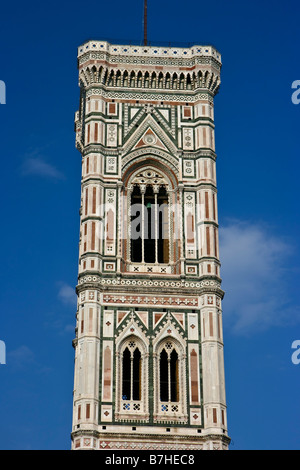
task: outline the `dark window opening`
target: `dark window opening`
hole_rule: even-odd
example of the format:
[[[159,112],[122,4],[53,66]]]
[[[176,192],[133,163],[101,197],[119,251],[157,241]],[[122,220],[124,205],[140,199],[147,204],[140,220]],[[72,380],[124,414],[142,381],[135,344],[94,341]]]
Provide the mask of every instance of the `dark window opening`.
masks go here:
[[[122,396],[124,400],[130,400],[130,385],[131,365],[130,352],[128,348],[126,348],[123,354],[123,362],[122,367],[123,375],[122,392]]]
[[[160,400],[163,401],[168,401],[168,356],[164,348],[160,355]]]
[[[165,349],[163,349],[160,355],[160,400],[163,402],[169,402],[167,401],[175,402],[179,402],[179,388],[178,365],[178,355],[174,348],[169,357]]]
[[[133,382],[132,399],[135,400],[140,400],[141,398],[141,354],[138,348],[136,348],[133,355]]]
[[[171,401],[173,402],[177,402],[179,401],[178,380],[178,356],[175,350],[173,349],[170,360],[170,370],[171,390]]]
[[[131,195],[131,228],[130,232],[131,242],[131,261],[138,263],[169,263],[169,224],[168,201],[168,195],[165,187],[160,187],[158,193],[154,193],[152,185],[148,185],[143,195],[142,194],[139,185],[135,185]]]
[[[123,352],[122,367],[122,400],[141,400],[141,353],[137,347],[134,351],[132,355],[127,347]]]

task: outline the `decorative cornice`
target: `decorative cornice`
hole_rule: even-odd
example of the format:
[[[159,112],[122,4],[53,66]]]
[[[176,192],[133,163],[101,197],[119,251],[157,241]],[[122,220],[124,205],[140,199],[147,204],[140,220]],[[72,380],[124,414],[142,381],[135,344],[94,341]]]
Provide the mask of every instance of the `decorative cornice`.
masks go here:
[[[176,441],[172,435],[168,436],[156,433],[151,434],[137,433],[133,436],[128,428],[128,432],[119,430],[115,432],[102,432],[94,430],[77,430],[72,432],[71,437],[73,442],[78,439],[83,438],[83,447],[91,447],[104,450],[123,449],[149,450],[153,449],[160,450],[195,450],[210,449],[209,444],[213,444],[213,450],[226,450],[230,443],[231,438],[225,434],[205,434],[193,435],[189,434],[185,435],[176,434]],[[99,442],[94,442],[93,446],[90,440],[92,438],[99,439]],[[145,428],[148,424],[139,423],[139,426]],[[187,425],[176,423],[176,427],[186,426]],[[129,428],[133,424],[127,423]],[[122,426],[126,426],[126,423],[122,423]],[[172,423],[167,425],[172,427]],[[85,438],[88,441],[84,442]]]
[[[194,92],[205,94],[196,99],[208,99],[203,96],[207,93],[213,97],[217,93],[220,85],[221,56],[218,51],[211,46],[194,46],[190,48],[167,48],[112,45],[104,41],[89,41],[78,49],[79,82],[87,88],[98,84],[104,87],[101,95],[107,98],[120,99],[129,99],[142,100],[140,99],[179,101],[190,101],[191,96],[195,100]],[[161,96],[153,94],[153,90],[158,90]],[[145,98],[145,93],[141,93],[141,89],[145,92],[151,96]],[[93,92],[99,95],[99,91]],[[172,95],[176,92],[176,98]]]
[[[117,292],[132,293],[132,288],[136,289],[140,293],[157,295],[157,289],[160,289],[160,294],[165,295],[171,295],[178,294],[178,289],[180,289],[180,295],[200,295],[204,293],[215,293],[223,299],[224,293],[221,288],[221,283],[220,279],[187,280],[155,279],[149,279],[149,276],[147,279],[135,278],[137,279],[127,278],[128,279],[117,277],[111,278],[96,275],[83,274],[79,276],[77,288],[76,287],[78,293],[88,288],[96,289],[100,292]]]
[[[124,58],[136,60],[137,57],[150,58],[148,57],[157,58],[171,59],[177,63],[179,59],[187,61],[194,60],[201,58],[213,58],[217,63],[221,65],[221,55],[212,45],[195,45],[189,48],[177,47],[137,46],[133,45],[115,45],[105,41],[88,41],[78,47],[78,58],[90,56],[90,53],[101,52],[103,53],[103,57],[115,57],[117,62],[120,63],[120,59]]]
[[[98,95],[111,100],[113,99],[118,100],[144,101],[175,102],[195,102],[201,100],[207,100],[213,103],[213,95],[207,89],[197,90],[191,90],[183,92],[165,89],[136,88],[112,87],[104,87],[103,85],[95,86],[95,84],[91,84],[92,87],[86,86],[87,91],[86,96],[87,98],[91,96]]]

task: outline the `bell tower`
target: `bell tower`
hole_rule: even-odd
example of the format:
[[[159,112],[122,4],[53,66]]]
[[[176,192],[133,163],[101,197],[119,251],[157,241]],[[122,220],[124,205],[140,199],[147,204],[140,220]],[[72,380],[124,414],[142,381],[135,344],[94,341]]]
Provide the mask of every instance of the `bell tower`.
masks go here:
[[[74,393],[72,435],[72,449],[126,450],[228,449],[223,352],[222,313],[222,297],[219,256],[214,113],[214,97],[219,90],[221,61],[220,53],[212,46],[168,47],[114,45],[104,41],[89,41],[78,48],[80,105],[75,117],[76,145],[82,156],[78,297],[76,320]]]

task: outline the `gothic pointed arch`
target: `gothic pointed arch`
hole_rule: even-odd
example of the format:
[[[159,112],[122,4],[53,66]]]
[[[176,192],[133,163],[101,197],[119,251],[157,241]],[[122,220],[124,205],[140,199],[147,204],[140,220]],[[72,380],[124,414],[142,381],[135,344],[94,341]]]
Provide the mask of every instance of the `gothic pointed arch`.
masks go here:
[[[154,402],[155,418],[157,422],[167,421],[183,423],[187,421],[186,381],[186,371],[187,367],[186,360],[186,342],[180,333],[176,323],[170,314],[167,314],[164,321],[160,325],[153,341],[154,360],[153,373],[154,388],[156,392],[154,396]]]
[[[136,163],[125,173],[124,178],[123,192],[125,201],[124,214],[123,220],[125,225],[123,232],[127,235],[123,243],[123,264],[125,271],[134,272],[175,272],[179,269],[178,256],[178,238],[174,228],[179,217],[177,205],[178,194],[177,189],[178,185],[176,177],[170,170],[161,163],[149,158],[146,162]]]
[[[145,421],[149,419],[148,398],[148,383],[147,379],[148,373],[148,355],[149,347],[148,342],[142,328],[138,323],[137,316],[132,312],[125,322],[124,328],[117,337],[116,342],[116,356],[117,360],[116,365],[116,419],[124,421],[129,420]]]

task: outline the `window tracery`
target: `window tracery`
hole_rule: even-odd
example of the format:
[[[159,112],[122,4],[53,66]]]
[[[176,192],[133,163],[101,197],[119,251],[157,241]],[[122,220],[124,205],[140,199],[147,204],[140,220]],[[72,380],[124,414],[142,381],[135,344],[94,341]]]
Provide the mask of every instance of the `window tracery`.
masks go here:
[[[166,177],[154,168],[148,167],[135,173],[128,186],[129,232],[129,236],[130,240],[128,244],[129,261],[133,263],[150,264],[168,264],[171,258],[170,253],[170,185]]]
[[[139,338],[134,336],[130,336],[119,344],[117,351],[116,391],[117,396],[116,405],[117,403],[115,416],[117,421],[126,421],[130,420],[147,421],[149,416],[148,409],[148,392],[147,383],[148,361],[145,346]]]
[[[155,396],[155,401],[154,405],[155,413],[154,418],[156,422],[178,422],[183,423],[187,421],[186,408],[186,356],[184,352],[184,348],[177,340],[169,337],[162,341],[155,347],[154,362],[154,386],[156,391]]]

